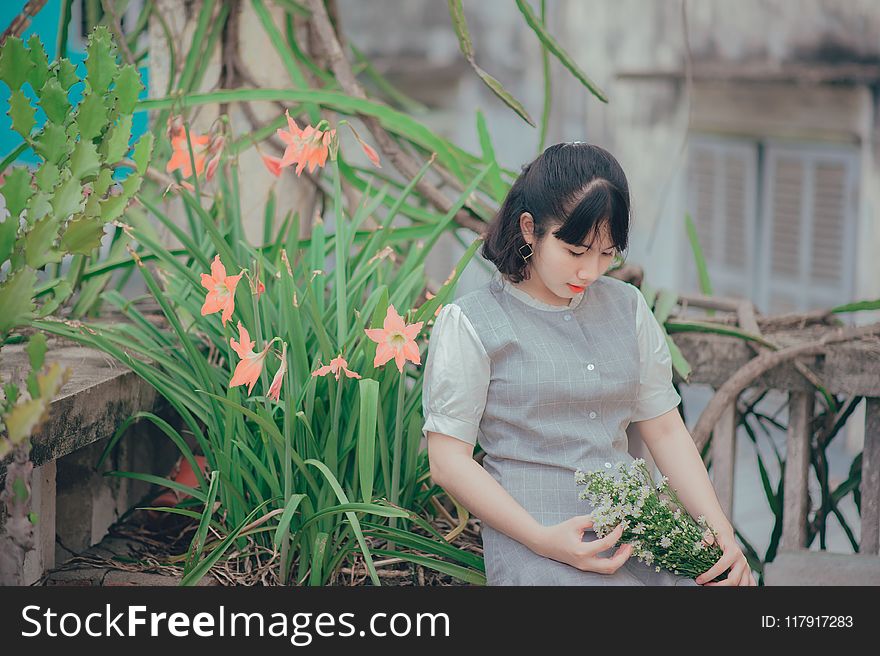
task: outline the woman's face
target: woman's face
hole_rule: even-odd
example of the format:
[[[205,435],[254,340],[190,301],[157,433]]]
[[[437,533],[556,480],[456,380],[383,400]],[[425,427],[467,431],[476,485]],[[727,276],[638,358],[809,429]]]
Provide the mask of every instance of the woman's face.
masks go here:
[[[616,253],[606,224],[601,227],[594,239],[587,237],[584,244],[576,246],[563,241],[551,234],[558,226],[551,227],[539,243],[535,241],[531,214],[522,213],[521,224],[525,240],[532,245],[533,254],[528,260],[530,277],[518,285],[540,300],[553,305],[568,305],[573,297],[582,292],[607,271],[612,264]]]

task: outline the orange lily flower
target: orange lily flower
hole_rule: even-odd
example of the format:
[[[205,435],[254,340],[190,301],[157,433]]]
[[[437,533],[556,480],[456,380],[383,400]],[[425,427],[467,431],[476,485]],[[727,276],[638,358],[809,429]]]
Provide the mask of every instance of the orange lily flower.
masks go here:
[[[201,283],[208,291],[203,305],[201,309],[201,315],[205,316],[222,310],[221,320],[224,326],[234,311],[234,301],[235,289],[242,275],[228,276],[218,253],[211,264],[211,275],[201,274]]]
[[[393,357],[400,372],[402,372],[404,363],[407,359],[415,364],[420,364],[420,353],[414,338],[419,334],[424,322],[419,322],[412,324],[406,324],[403,318],[398,314],[393,305],[389,305],[382,329],[365,329],[367,336],[378,344],[374,361],[374,367],[382,366]]]
[[[266,168],[275,178],[280,178],[282,170],[282,159],[277,157],[265,155],[261,155],[262,160]]]
[[[193,172],[185,133],[172,138],[173,154],[166,166],[166,172],[170,173],[177,169],[181,169],[181,175],[185,178],[192,176]],[[192,144],[194,161],[197,175],[201,175],[205,169],[206,151],[210,139],[209,135],[198,135],[190,132],[190,140]]]
[[[277,135],[288,145],[280,163],[281,168],[295,164],[297,165],[295,173],[299,176],[305,168],[309,166],[309,172],[313,172],[315,168],[324,166],[328,156],[331,143],[335,135],[336,130],[319,130],[309,125],[301,130],[286,110],[289,131],[278,128]]]
[[[236,342],[235,338],[230,338],[230,345],[241,359],[234,370],[232,378],[229,383],[230,387],[246,384],[248,385],[248,393],[250,394],[262,371],[265,359],[271,345],[275,340],[270,341],[261,352],[256,353],[252,350],[255,344],[250,338],[248,332],[239,321],[238,325],[240,341]]]
[[[323,376],[329,373],[333,373],[338,382],[340,373],[340,372],[344,372],[347,377],[360,379],[361,375],[355,372],[351,371],[347,368],[348,364],[346,360],[340,355],[336,358],[332,359],[329,365],[325,365],[319,368],[310,375],[314,376]]]
[[[282,353],[280,357],[281,363],[273,379],[268,392],[267,397],[276,401],[280,401],[280,394],[283,381],[287,369],[286,350],[287,346],[286,342],[282,342]]]
[[[362,139],[352,125],[346,122],[354,136],[361,146],[363,151],[374,166],[381,168],[380,160],[378,154],[374,148],[373,148]]]

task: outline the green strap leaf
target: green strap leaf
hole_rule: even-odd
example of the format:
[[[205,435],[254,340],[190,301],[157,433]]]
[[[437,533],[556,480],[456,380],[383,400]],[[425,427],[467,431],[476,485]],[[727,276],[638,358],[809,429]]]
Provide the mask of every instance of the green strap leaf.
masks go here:
[[[283,537],[289,532],[289,527],[294,514],[301,501],[305,498],[306,494],[293,494],[289,499],[282,514],[273,539],[273,543],[276,548],[280,548]]]
[[[475,60],[475,53],[466,23],[461,0],[448,0],[448,5],[453,26],[459,41],[460,50],[476,73],[493,92],[497,96],[532,126],[537,126],[522,104],[503,88],[500,82],[480,67]]]
[[[67,93],[61,86],[57,79],[51,78],[45,84],[38,93],[40,100],[40,105],[51,122],[62,125],[66,122],[70,109],[70,105],[67,98]]]
[[[20,90],[16,89],[10,94],[9,104],[10,108],[8,112],[12,122],[12,126],[15,131],[23,137],[28,138],[35,124],[35,110],[26,96]]]
[[[501,177],[490,135],[484,116],[480,110],[477,110],[477,128],[483,156],[482,160],[484,164],[494,164],[487,173],[486,180],[489,185],[493,198],[498,202],[502,201],[508,190],[508,186],[503,181]]]
[[[477,74],[490,89],[506,104],[518,114],[522,118],[533,127],[537,127],[535,122],[522,104],[507,91],[498,80],[489,74],[478,65],[472,62],[472,67]]]
[[[535,14],[527,0],[516,0],[516,4],[529,26],[534,32],[546,49],[550,52],[586,87],[600,100],[607,103],[608,99],[604,92],[593,82],[589,78],[568,54],[547,31],[542,21]]]
[[[703,294],[709,296],[713,296],[713,291],[704,254],[700,243],[695,225],[690,213],[685,213],[685,221],[686,233],[691,247],[698,274],[700,289]]]
[[[357,448],[359,479],[361,490],[361,495],[364,502],[372,502],[373,485],[375,470],[375,454],[378,406],[379,383],[375,379],[363,378],[358,381],[360,414],[358,424],[358,441]]]
[[[461,0],[448,0],[448,5],[453,26],[459,41],[460,50],[467,59],[471,60],[475,55],[468,30]]]
[[[0,79],[8,85],[13,92],[19,90],[28,77],[33,65],[29,54],[22,40],[18,37],[8,37],[0,50]]]
[[[692,369],[685,357],[677,345],[667,333],[666,340],[671,356],[673,366],[683,380],[687,381]]]

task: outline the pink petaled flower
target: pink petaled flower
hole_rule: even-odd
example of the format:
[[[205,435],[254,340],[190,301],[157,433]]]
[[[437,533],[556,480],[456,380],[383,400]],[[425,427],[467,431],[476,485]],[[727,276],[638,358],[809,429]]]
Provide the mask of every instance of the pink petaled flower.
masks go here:
[[[187,141],[185,134],[181,134],[172,138],[173,154],[166,166],[166,172],[170,173],[177,169],[181,169],[181,175],[185,178],[192,176],[193,172]],[[197,176],[204,172],[207,147],[210,139],[209,135],[198,135],[190,132],[190,139],[192,146],[194,162]]]
[[[261,352],[255,353],[253,349],[255,343],[251,341],[247,330],[239,320],[238,325],[240,341],[236,342],[235,338],[230,338],[230,345],[241,359],[235,369],[229,385],[233,387],[244,384],[248,385],[248,394],[250,394],[262,371],[265,359],[273,340],[269,342]]]
[[[295,172],[299,176],[305,168],[309,166],[309,172],[313,172],[315,168],[324,166],[328,157],[331,143],[335,136],[335,130],[319,130],[309,124],[301,130],[286,110],[285,114],[288,122],[288,131],[279,128],[276,134],[288,145],[280,163],[282,168],[293,164],[297,165]]]
[[[276,401],[280,401],[280,394],[283,381],[287,369],[286,350],[287,347],[286,342],[282,342],[282,353],[280,357],[281,363],[273,379],[268,392],[267,397]]]
[[[202,317],[222,310],[221,320],[224,326],[234,311],[234,301],[235,289],[242,275],[228,276],[218,253],[211,264],[211,275],[201,274],[201,284],[208,290],[201,312]]]
[[[323,376],[329,373],[333,373],[337,381],[341,372],[344,372],[347,377],[360,379],[361,375],[348,369],[347,361],[340,355],[336,358],[332,359],[329,365],[325,365],[312,372],[311,376]]]
[[[423,322],[417,322],[413,324],[406,324],[403,318],[398,314],[393,305],[389,305],[382,329],[364,329],[369,338],[378,344],[374,361],[374,367],[381,366],[393,358],[401,373],[406,359],[416,364],[420,364],[420,354],[415,339],[423,326]]]
[[[262,160],[266,168],[275,178],[280,178],[282,170],[282,159],[274,156],[261,155]]]

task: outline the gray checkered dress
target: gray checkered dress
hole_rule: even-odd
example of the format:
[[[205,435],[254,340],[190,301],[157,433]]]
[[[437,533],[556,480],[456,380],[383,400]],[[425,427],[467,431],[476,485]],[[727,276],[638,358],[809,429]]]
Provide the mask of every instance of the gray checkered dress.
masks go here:
[[[474,329],[490,362],[485,405],[478,426],[477,439],[486,453],[482,466],[540,523],[548,526],[591,511],[589,502],[578,498],[582,487],[575,483],[574,471],[579,468],[585,471],[631,461],[625,430],[637,411],[645,415],[645,399],[640,394],[640,359],[636,314],[642,295],[635,287],[605,276],[590,286],[568,306],[548,306],[496,275],[486,285],[453,301]],[[649,566],[632,557],[613,575],[587,572],[537,554],[484,522],[482,532],[488,585],[698,585],[691,579]],[[671,384],[670,370],[662,390],[647,401],[648,416],[657,416],[676,406],[680,399]],[[425,380],[431,376],[431,342]],[[598,537],[588,529],[583,539],[590,542]],[[616,547],[600,553],[604,557],[612,556]],[[650,329],[660,331],[652,315]],[[426,399],[427,415],[431,412],[432,400]],[[424,430],[433,430],[430,418]]]

